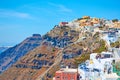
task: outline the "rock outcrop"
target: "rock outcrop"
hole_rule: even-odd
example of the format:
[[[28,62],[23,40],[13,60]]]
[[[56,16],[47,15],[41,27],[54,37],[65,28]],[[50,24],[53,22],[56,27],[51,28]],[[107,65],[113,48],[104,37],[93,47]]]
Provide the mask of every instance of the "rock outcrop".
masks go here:
[[[23,56],[28,52],[32,50],[38,46],[40,46],[42,40],[41,35],[37,34],[33,34],[33,36],[31,37],[29,37],[19,44],[18,44],[15,46],[8,49],[0,54],[0,73],[1,73],[8,68]]]

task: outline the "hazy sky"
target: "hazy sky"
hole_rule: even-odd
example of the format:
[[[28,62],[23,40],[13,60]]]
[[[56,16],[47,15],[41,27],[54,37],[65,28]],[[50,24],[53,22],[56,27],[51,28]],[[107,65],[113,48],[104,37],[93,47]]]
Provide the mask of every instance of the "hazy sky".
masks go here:
[[[0,42],[0,46],[12,46],[22,41],[27,37],[31,36],[34,33],[44,34],[54,27],[53,26],[57,24],[62,21],[70,21],[77,18],[81,17],[85,15],[90,15],[88,16],[103,18],[112,19],[116,18],[120,19],[120,0],[1,0],[0,3]]]

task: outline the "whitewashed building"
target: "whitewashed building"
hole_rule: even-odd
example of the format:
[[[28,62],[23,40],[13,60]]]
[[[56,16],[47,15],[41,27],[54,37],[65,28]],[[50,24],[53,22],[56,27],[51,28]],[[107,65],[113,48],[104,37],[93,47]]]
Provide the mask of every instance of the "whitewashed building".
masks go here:
[[[113,59],[114,61],[113,54],[110,52],[102,52],[101,54],[93,53],[90,55],[90,60],[88,60],[84,63],[80,64],[78,67],[78,73],[80,74],[79,79],[80,80],[115,80],[119,77],[115,74],[117,73],[113,73],[113,69],[112,65]]]

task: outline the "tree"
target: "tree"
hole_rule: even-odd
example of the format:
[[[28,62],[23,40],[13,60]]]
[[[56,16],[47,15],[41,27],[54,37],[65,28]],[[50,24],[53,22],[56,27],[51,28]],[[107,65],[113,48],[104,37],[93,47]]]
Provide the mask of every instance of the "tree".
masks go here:
[[[118,22],[118,19],[113,19],[112,22]]]

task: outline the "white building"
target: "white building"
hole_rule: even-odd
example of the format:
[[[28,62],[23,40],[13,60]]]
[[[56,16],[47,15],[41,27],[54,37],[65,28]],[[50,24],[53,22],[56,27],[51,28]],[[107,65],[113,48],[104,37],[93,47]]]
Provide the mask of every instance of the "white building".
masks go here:
[[[90,55],[90,60],[88,60],[84,63],[80,64],[78,67],[78,72],[80,75],[79,80],[114,80],[112,79],[116,80],[117,77],[118,79],[118,77],[114,72],[113,74],[113,70],[112,63],[114,59],[112,53],[110,52],[102,52],[101,54],[93,53]],[[111,75],[113,77],[108,77]]]

